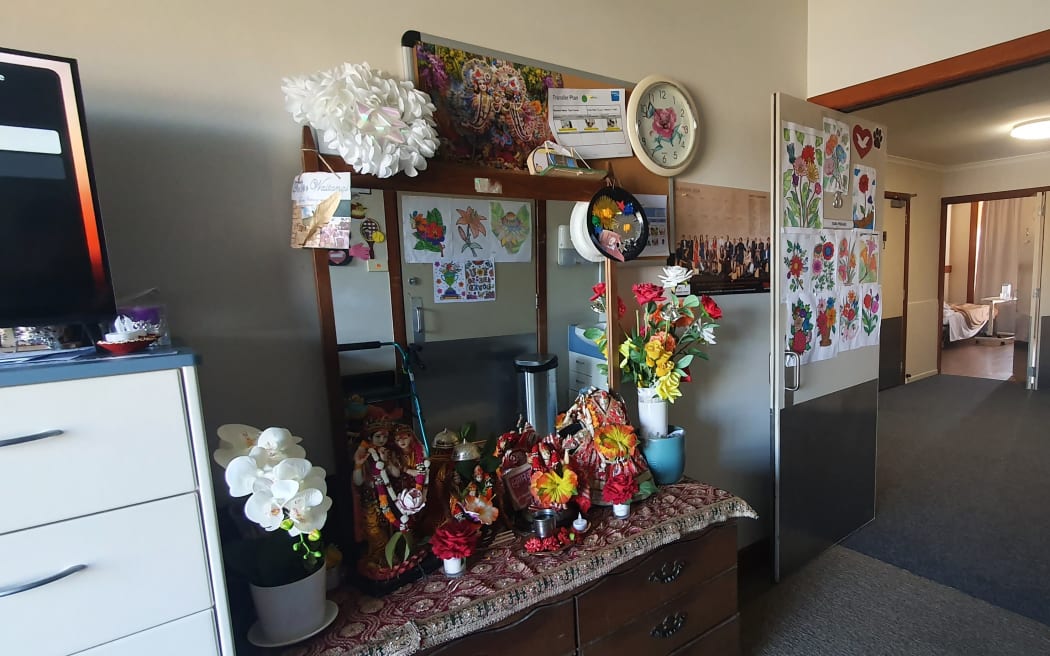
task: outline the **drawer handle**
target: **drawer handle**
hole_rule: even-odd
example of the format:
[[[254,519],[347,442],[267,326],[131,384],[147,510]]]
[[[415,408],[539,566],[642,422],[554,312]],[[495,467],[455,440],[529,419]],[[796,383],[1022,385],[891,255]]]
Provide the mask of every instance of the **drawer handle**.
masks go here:
[[[682,560],[665,562],[660,568],[652,573],[648,580],[654,583],[670,583],[676,580],[681,574],[686,566],[686,562]]]
[[[9,446],[31,442],[55,436],[62,435],[64,431],[56,429],[33,434],[0,440],[0,447]]]
[[[0,598],[13,595],[49,584],[64,578],[87,568],[86,564],[80,564],[69,567],[62,571],[37,580],[19,584],[4,587],[0,587]]]
[[[650,635],[655,638],[667,638],[672,636],[684,626],[687,616],[685,612],[680,612],[666,617],[663,621],[651,630]]]

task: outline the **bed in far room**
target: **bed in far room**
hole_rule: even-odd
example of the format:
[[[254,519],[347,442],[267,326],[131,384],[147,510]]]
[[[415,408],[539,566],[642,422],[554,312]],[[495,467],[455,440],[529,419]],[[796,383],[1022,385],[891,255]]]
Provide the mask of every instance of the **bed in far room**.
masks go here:
[[[990,309],[989,305],[965,304],[954,304],[944,303],[942,311],[944,330],[944,344],[970,338],[980,333],[988,322]]]

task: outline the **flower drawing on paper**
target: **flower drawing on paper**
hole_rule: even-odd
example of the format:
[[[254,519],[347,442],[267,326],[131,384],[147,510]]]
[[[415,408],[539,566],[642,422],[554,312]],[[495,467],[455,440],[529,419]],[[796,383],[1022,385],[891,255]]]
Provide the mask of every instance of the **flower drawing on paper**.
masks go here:
[[[496,202],[491,204],[492,224],[493,234],[498,238],[501,246],[510,254],[517,254],[523,245],[530,239],[531,231],[531,220],[528,205],[522,205],[517,212],[504,211],[501,203]]]
[[[865,333],[870,336],[878,328],[879,318],[880,293],[870,290],[864,295],[861,322]]]
[[[835,282],[835,247],[833,242],[822,235],[815,246],[811,263],[811,271],[814,291],[829,291],[833,289]]]
[[[791,317],[788,349],[800,355],[811,349],[810,338],[813,328],[811,306],[798,298],[791,307]]]
[[[865,283],[874,283],[878,281],[878,244],[876,235],[865,235],[860,239],[859,260],[859,278],[858,282]]]
[[[818,335],[820,339],[820,346],[826,347],[831,345],[831,335],[836,333],[837,314],[836,309],[836,302],[834,297],[823,298],[818,302],[816,319]]]
[[[487,230],[483,222],[488,218],[481,215],[469,205],[466,209],[456,209],[459,217],[456,221],[458,232],[464,243],[461,249],[461,253],[469,249],[473,257],[477,255],[477,251],[483,248],[482,244],[474,241],[477,237],[487,235]]]
[[[446,230],[441,213],[436,207],[424,214],[415,210],[409,217],[412,225],[413,235],[417,240],[413,250],[420,250],[444,254],[444,243],[446,235]]]
[[[784,210],[784,225],[794,227],[820,228],[822,224],[822,178],[824,159],[824,137],[785,127],[782,132],[787,165],[782,173],[782,186],[785,197]]]
[[[875,208],[876,180],[873,174],[865,173],[866,167],[854,167],[854,176],[856,183],[856,188],[853,195],[853,221],[855,227],[874,229],[875,221]]]
[[[852,284],[856,281],[857,265],[857,258],[850,243],[848,237],[843,236],[839,241],[838,255],[837,260],[837,280],[840,285]]]
[[[803,246],[800,242],[787,239],[783,261],[786,268],[786,276],[789,289],[793,292],[797,292],[804,289],[804,280],[803,276],[809,266],[808,254]]]
[[[847,293],[841,308],[840,317],[840,331],[841,339],[847,342],[852,342],[856,336],[859,328],[859,299],[855,290],[850,289]]]

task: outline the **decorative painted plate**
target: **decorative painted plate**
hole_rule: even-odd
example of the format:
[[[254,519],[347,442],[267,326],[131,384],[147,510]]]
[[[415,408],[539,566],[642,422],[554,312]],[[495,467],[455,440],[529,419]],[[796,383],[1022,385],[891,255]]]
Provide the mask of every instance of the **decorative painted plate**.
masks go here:
[[[640,203],[629,192],[619,187],[607,187],[598,191],[592,198],[588,207],[588,233],[593,244],[606,257],[619,261],[629,261],[639,256],[647,244],[649,232],[648,220]]]

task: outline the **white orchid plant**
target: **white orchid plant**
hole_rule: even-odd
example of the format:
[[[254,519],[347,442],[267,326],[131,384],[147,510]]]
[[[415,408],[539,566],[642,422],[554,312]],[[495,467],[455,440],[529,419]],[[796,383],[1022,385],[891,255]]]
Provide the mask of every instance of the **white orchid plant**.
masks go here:
[[[222,444],[213,454],[214,460],[225,469],[225,479],[232,497],[248,497],[244,507],[244,515],[267,532],[283,531],[292,538],[291,549],[307,573],[313,572],[324,558],[320,535],[333,501],[327,496],[326,471],[305,459],[306,451],[299,444],[302,440],[286,429],[274,427],[263,430],[243,424],[228,424],[219,427],[217,432]]]

